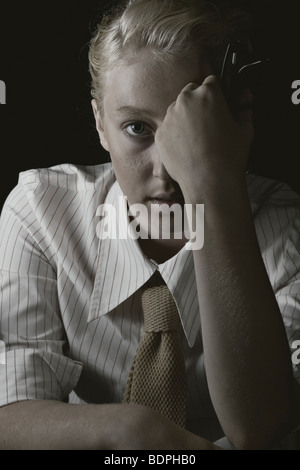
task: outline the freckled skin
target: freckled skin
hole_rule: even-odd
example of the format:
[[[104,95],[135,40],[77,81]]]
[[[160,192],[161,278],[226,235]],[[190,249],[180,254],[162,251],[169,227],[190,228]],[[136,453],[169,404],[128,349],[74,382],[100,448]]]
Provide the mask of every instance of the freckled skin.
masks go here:
[[[168,66],[154,58],[150,50],[142,50],[137,53],[136,60],[126,61],[126,54],[122,64],[110,71],[106,81],[107,85],[104,101],[104,112],[102,117],[97,111],[96,102],[93,103],[97,126],[101,142],[104,148],[109,151],[117,179],[124,194],[128,197],[129,205],[137,203],[145,204],[148,209],[150,226],[151,222],[149,198],[161,193],[172,194],[183,203],[184,199],[179,185],[167,172],[159,154],[155,140],[155,135],[164,120],[169,106],[173,103],[184,86],[193,80],[201,83],[211,70],[205,61],[199,61],[199,55],[198,51],[193,51],[190,56]],[[151,242],[139,241],[149,256],[155,257],[159,251],[164,252],[166,257],[174,254],[185,244],[186,240],[183,235],[181,240],[171,241],[167,248],[165,240]],[[133,138],[127,135],[122,128],[126,121],[143,121],[147,127],[148,137],[144,138]],[[140,110],[134,114],[119,116],[117,109],[125,106],[130,106]],[[183,152],[182,159],[186,158]]]

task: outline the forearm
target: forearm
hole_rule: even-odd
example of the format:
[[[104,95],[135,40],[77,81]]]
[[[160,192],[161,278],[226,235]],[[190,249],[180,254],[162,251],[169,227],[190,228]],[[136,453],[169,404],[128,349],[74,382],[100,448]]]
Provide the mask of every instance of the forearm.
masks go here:
[[[208,76],[200,86],[189,84],[182,90],[177,99],[169,108],[164,121],[156,133],[155,140],[162,160],[168,173],[180,185],[186,204],[203,204],[205,212],[204,248],[193,252],[200,310],[205,366],[210,393],[216,411],[226,435],[236,447],[257,447],[267,445],[287,416],[290,403],[292,375],[290,356],[284,327],[279,309],[263,263],[256,237],[246,184],[245,171],[254,134],[251,109],[237,114],[234,119],[229,110],[216,77]],[[246,97],[241,92],[240,103]]]
[[[194,251],[194,258],[199,299],[206,371],[209,388],[213,403],[224,430],[236,446],[258,446],[267,444],[287,416],[290,396],[291,372],[289,351],[281,315],[262,260],[255,232],[245,183],[227,185],[222,188],[215,188],[204,201],[205,213],[205,236],[204,247],[199,251]]]
[[[121,450],[183,450],[216,450],[221,449],[208,441],[181,428],[150,408],[138,405],[111,404],[91,405],[76,405],[54,401],[31,400],[13,404],[0,408],[0,450]]]
[[[108,448],[112,444],[109,426],[112,426],[116,410],[113,405],[73,405],[57,401],[29,400],[9,405],[0,409],[0,449],[20,449],[47,450],[66,449],[70,450],[83,449],[91,450]],[[110,415],[110,421],[106,418]]]

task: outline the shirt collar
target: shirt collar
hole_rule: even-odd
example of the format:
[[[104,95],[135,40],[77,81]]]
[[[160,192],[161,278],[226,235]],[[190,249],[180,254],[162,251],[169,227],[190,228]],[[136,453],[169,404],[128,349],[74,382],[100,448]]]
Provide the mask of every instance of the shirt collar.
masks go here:
[[[200,328],[200,317],[192,252],[184,248],[174,257],[159,265],[144,255],[137,241],[133,237],[128,235],[132,234],[128,215],[127,200],[124,196],[117,180],[110,189],[103,205],[99,206],[97,214],[105,217],[97,225],[97,234],[99,238],[97,261],[97,269],[88,320],[90,322],[108,313],[127,299],[146,283],[156,270],[158,270],[171,292],[177,306],[186,337],[190,346],[194,345],[195,339]],[[107,224],[109,215],[113,218]]]
[[[88,321],[92,321],[108,313],[127,299],[146,283],[156,270],[158,269],[171,292],[177,305],[183,328],[189,345],[193,346],[197,335],[200,330],[200,315],[192,251],[184,248],[174,257],[160,265],[149,259],[143,254],[137,241],[127,236],[129,225],[127,202],[116,180],[108,192],[105,203],[115,207],[118,219],[118,231],[119,239],[111,239],[115,228],[111,225],[107,225],[107,238],[99,240],[97,260],[97,268]],[[266,193],[266,179],[250,173],[247,177],[248,194],[250,198],[253,216],[261,203],[261,196]],[[269,180],[267,193],[273,192],[276,182]]]

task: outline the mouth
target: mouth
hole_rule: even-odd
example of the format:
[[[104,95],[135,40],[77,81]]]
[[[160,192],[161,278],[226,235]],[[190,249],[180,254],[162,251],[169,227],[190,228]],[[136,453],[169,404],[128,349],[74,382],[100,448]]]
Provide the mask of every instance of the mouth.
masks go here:
[[[161,193],[149,198],[150,203],[153,204],[161,205],[165,204],[169,206],[170,207],[175,204],[178,204],[182,206],[184,202],[183,196],[177,193]]]

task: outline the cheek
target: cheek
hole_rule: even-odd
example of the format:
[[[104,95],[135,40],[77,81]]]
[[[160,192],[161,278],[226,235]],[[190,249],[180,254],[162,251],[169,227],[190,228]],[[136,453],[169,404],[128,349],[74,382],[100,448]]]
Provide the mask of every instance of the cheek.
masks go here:
[[[117,128],[112,126],[108,126],[106,134],[108,143],[111,160],[117,178],[122,189],[129,188],[129,185],[137,187],[145,185],[151,178],[153,170],[152,159],[153,145],[151,144],[146,146],[146,144],[134,142],[126,136]]]
[[[140,149],[136,145],[124,144],[126,145],[121,145],[116,148],[115,145],[111,150],[110,155],[113,166],[116,172],[121,173],[124,178],[127,174],[129,178],[134,179],[139,177],[142,178],[149,177],[152,173],[152,168],[151,157],[150,152]]]
[[[142,202],[147,192],[151,182],[152,174],[151,166],[149,163],[149,159],[143,154],[128,154],[126,151],[121,154],[117,154],[111,155],[111,159],[118,182],[123,192],[128,198],[130,204],[138,203]]]

